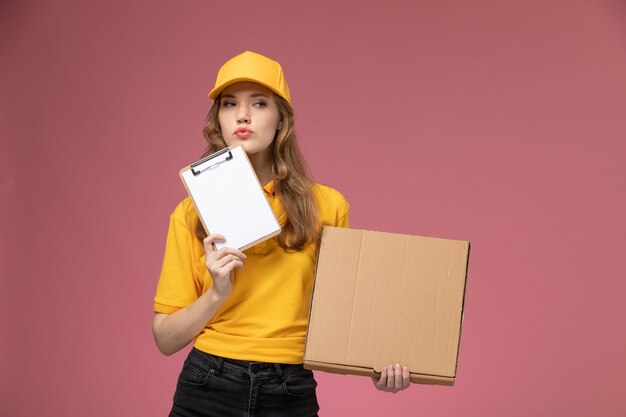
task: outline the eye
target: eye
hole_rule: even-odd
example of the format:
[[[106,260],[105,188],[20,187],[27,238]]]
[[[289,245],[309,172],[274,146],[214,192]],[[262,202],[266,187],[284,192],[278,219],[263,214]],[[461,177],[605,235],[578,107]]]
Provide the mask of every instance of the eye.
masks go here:
[[[221,103],[222,107],[231,107],[235,106],[235,104],[234,102],[225,100]]]
[[[258,107],[267,107],[267,103],[264,101],[258,101],[253,104],[253,106]]]

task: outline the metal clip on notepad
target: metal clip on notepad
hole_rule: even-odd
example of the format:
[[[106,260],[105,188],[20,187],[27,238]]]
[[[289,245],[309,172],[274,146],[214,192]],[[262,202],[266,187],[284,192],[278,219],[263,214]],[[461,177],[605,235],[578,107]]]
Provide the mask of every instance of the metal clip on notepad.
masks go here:
[[[230,148],[224,148],[224,149],[208,156],[196,162],[190,166],[190,168],[194,176],[196,176],[207,170],[215,168],[219,165],[233,158]]]

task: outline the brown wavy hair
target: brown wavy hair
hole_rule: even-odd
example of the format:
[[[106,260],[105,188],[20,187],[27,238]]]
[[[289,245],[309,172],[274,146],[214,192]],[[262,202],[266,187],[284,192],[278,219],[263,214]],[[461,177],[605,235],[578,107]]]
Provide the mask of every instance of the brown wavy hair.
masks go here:
[[[273,189],[276,195],[281,201],[284,214],[278,217],[281,224],[281,231],[278,237],[278,244],[286,250],[301,250],[318,239],[320,231],[317,201],[313,189],[313,182],[310,172],[298,147],[294,125],[294,111],[288,102],[276,94],[272,94],[277,106],[282,122],[282,127],[277,133],[272,144],[272,148],[274,164],[272,168],[274,184]],[[208,145],[202,157],[207,156],[222,149],[227,146],[222,136],[218,116],[222,96],[217,96],[207,116],[203,133]],[[198,220],[195,232],[197,238],[202,241],[208,235]]]

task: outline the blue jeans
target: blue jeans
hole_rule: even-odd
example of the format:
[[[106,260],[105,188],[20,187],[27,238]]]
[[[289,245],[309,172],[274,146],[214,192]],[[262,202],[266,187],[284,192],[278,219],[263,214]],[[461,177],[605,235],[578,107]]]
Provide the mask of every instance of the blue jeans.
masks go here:
[[[319,409],[315,392],[316,382],[311,371],[304,369],[302,365],[279,364],[233,360],[212,355],[193,348],[185,362],[178,381],[170,417],[226,417],[231,416],[244,417],[261,416],[265,417],[282,416],[316,416]]]

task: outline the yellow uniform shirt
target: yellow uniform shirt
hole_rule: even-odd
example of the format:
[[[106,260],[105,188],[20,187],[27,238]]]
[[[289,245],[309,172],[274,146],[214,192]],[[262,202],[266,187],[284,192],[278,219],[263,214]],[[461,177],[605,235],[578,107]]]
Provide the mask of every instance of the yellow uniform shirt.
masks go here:
[[[303,362],[304,346],[317,251],[317,244],[312,244],[301,251],[286,251],[280,247],[275,237],[244,251],[247,256],[243,269],[236,269],[233,292],[195,340],[194,346],[207,353],[240,360],[294,364]],[[205,256],[202,243],[194,235],[198,217],[191,201],[188,197],[180,203],[171,215],[164,259],[153,307],[156,312],[170,314],[192,303],[212,286],[212,281],[205,264]],[[348,215],[349,205],[341,194],[332,188],[316,184],[314,190],[317,198],[321,225],[348,227]],[[280,200],[273,193],[273,181],[262,187],[275,215],[280,220],[283,215]]]

